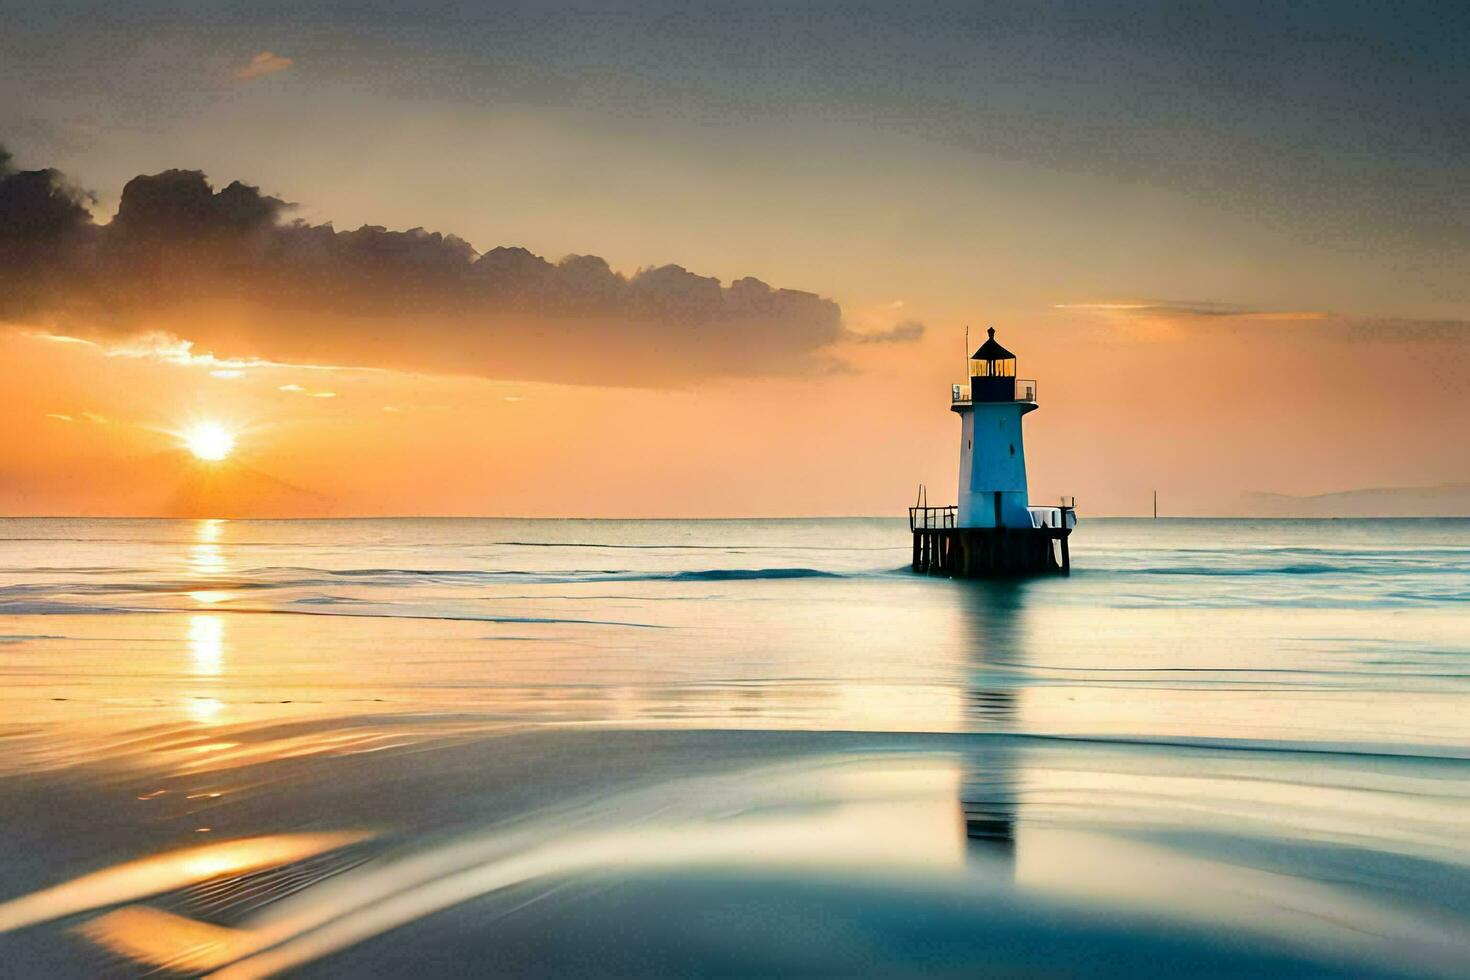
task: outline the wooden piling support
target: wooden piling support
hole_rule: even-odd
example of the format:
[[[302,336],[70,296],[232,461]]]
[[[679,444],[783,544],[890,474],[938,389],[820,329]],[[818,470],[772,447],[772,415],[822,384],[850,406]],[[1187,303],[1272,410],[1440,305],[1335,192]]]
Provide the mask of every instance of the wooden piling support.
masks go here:
[[[961,578],[1045,574],[1070,574],[1069,528],[954,528],[914,527],[913,532],[912,567],[915,572]]]

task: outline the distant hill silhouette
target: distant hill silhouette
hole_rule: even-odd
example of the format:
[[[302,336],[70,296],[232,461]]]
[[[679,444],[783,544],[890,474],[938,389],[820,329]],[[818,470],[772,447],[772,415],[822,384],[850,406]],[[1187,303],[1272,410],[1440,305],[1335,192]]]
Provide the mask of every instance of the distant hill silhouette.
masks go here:
[[[331,501],[329,497],[291,484],[270,475],[230,460],[214,463],[199,461],[187,453],[168,454],[168,460],[176,469],[176,484],[162,511],[168,516],[188,518],[241,518],[263,516],[315,517],[330,514]]]
[[[1242,516],[1271,517],[1470,517],[1470,484],[1446,484],[1429,487],[1371,488],[1307,496],[1297,496],[1260,492],[1246,493],[1242,499]]]

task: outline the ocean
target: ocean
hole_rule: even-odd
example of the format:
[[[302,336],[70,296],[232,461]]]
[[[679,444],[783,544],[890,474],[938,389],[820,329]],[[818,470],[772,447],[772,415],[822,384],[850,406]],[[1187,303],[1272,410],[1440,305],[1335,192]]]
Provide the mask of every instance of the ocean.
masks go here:
[[[381,975],[1121,974],[1462,976],[1470,963],[1470,520],[1088,520],[1072,536],[1073,575],[1020,581],[953,581],[911,574],[906,522],[886,519],[675,521],[413,519],[320,521],[2,520],[0,535],[0,971],[16,975]]]

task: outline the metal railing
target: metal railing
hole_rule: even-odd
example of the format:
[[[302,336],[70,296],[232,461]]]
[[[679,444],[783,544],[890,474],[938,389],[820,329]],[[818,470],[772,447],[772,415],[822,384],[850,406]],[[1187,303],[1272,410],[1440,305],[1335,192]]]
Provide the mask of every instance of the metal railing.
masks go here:
[[[1029,379],[1017,379],[1015,383],[1015,392],[1013,401],[1033,403],[1037,402],[1037,381]],[[971,385],[953,384],[952,389],[952,404],[964,404],[971,403]]]
[[[1033,528],[1064,529],[1070,529],[1076,526],[1075,497],[1070,505],[1065,503],[1065,498],[1061,506],[1028,506]]]
[[[914,506],[909,508],[909,521],[911,531],[925,529],[953,528],[957,526],[957,505],[948,506]]]

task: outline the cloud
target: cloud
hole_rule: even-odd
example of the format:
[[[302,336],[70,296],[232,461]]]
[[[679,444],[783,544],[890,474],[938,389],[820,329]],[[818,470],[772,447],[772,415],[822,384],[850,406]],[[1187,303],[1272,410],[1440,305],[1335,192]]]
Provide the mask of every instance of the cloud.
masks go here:
[[[337,392],[321,390],[312,391],[301,385],[293,383],[278,385],[277,390],[284,393],[295,394],[303,394],[310,398],[326,399],[337,398]]]
[[[1057,304],[1056,309],[1085,311],[1091,313],[1125,317],[1226,318],[1243,318],[1278,321],[1299,320],[1319,320],[1328,318],[1331,314],[1315,311],[1276,311],[1257,309],[1238,304],[1202,301],[1150,301],[1146,302],[1128,302]]]
[[[919,341],[923,336],[926,328],[924,324],[915,320],[904,320],[887,330],[863,333],[850,331],[846,333],[846,339],[858,344],[906,343]]]
[[[247,81],[277,73],[290,68],[294,63],[293,59],[277,55],[270,51],[261,51],[252,57],[249,62],[235,72],[234,77],[240,81]]]
[[[1278,331],[1294,326],[1308,330],[1325,339],[1371,341],[1470,342],[1470,319],[1390,317],[1316,310],[1274,310],[1221,302],[1149,301],[1057,304],[1055,309],[1075,311],[1102,318],[1133,323],[1166,324],[1175,327],[1202,329],[1257,330],[1272,329]]]
[[[819,374],[840,366],[826,349],[846,337],[838,304],[808,292],[776,288],[751,277],[723,283],[670,263],[623,275],[594,255],[570,255],[554,263],[521,247],[499,246],[482,253],[453,234],[364,226],[350,232],[290,219],[292,205],[237,181],[216,191],[200,171],[173,170],[135,178],[124,187],[116,217],[101,226],[90,218],[91,198],[53,170],[14,172],[0,178],[0,318],[113,345],[166,336],[188,357],[204,351],[223,369],[261,362],[325,364],[587,384],[656,386],[691,385],[709,377]],[[890,330],[893,340],[914,339],[916,324]]]

